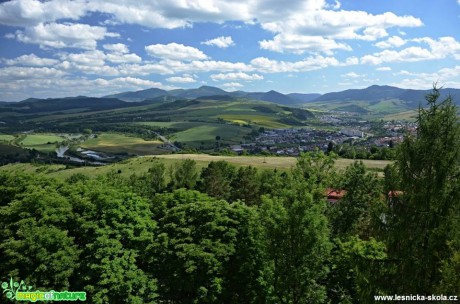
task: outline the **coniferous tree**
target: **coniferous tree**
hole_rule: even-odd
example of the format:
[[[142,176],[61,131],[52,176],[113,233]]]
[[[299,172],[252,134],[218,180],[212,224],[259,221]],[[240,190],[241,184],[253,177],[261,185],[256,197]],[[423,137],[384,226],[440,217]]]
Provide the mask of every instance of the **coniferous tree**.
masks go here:
[[[427,109],[419,109],[416,134],[407,136],[399,148],[396,166],[400,175],[402,195],[398,199],[400,203],[391,205],[388,224],[391,229],[388,240],[390,257],[396,260],[396,277],[393,287],[395,291],[409,293],[432,293],[436,291],[436,287],[441,288],[450,275],[443,270],[450,262],[458,265],[459,239],[460,195],[460,128],[457,115],[457,109],[450,96],[439,102],[440,90],[435,87],[432,92],[425,97],[429,105]],[[458,279],[455,285],[458,286]]]

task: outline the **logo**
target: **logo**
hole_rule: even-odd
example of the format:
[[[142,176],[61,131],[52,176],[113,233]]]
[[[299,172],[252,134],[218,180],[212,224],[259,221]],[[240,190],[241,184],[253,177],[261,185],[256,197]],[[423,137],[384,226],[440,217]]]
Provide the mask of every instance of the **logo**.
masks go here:
[[[38,290],[32,291],[33,287],[29,285],[29,286],[22,280],[19,282],[14,281],[11,277],[9,282],[2,282],[1,286],[5,295],[9,300],[14,301],[27,301],[31,302],[44,301],[86,301],[86,292],[69,292],[67,291],[57,292],[53,290],[43,292]]]

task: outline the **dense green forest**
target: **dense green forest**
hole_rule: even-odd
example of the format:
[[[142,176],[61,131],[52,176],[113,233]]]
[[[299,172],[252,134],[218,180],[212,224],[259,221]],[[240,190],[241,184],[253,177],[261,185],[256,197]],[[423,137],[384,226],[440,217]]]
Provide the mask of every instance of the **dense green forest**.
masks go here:
[[[42,290],[86,291],[89,303],[374,303],[374,295],[435,294],[460,295],[460,129],[456,108],[450,97],[441,101],[439,91],[435,89],[427,98],[428,108],[419,110],[417,134],[408,135],[403,143],[398,146],[394,165],[386,166],[384,179],[367,170],[362,162],[356,162],[343,171],[334,169],[335,153],[303,153],[289,172],[235,166],[223,161],[212,162],[199,172],[193,160],[185,160],[169,168],[153,160],[147,173],[124,178],[117,171],[95,179],[77,174],[62,182],[43,175],[0,173],[0,272],[2,281],[12,277]],[[327,201],[327,193],[332,188],[344,194],[338,201]]]

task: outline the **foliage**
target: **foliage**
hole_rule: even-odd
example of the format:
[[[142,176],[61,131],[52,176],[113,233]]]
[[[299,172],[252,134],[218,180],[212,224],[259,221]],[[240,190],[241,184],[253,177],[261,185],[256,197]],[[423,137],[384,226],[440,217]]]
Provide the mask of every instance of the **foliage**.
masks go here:
[[[256,220],[254,212],[240,203],[229,204],[224,201],[217,200],[195,191],[188,191],[181,189],[170,193],[157,195],[152,202],[152,210],[158,222],[158,232],[155,242],[148,248],[151,258],[151,266],[154,270],[158,279],[160,300],[181,303],[218,303],[243,300],[251,303],[255,301],[260,291],[257,281],[260,269],[257,239],[257,234],[250,225],[255,224]]]
[[[405,273],[403,277],[398,277],[398,283],[394,290],[408,293],[435,292],[436,287],[440,284],[453,284],[445,282],[453,277],[446,271],[446,264],[454,267],[459,248],[459,231],[458,218],[460,207],[460,163],[460,128],[457,115],[457,108],[453,105],[451,96],[439,102],[440,92],[436,87],[426,98],[429,106],[428,110],[420,108],[417,121],[418,127],[416,136],[408,136],[400,146],[396,165],[400,175],[402,195],[398,204],[394,204],[390,210],[389,223],[390,231],[388,240],[390,256],[398,261],[398,273]]]

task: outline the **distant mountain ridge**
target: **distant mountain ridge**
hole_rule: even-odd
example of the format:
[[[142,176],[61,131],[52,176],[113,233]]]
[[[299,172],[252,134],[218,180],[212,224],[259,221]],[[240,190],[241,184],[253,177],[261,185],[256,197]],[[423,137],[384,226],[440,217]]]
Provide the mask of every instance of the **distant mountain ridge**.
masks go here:
[[[425,96],[433,90],[424,90],[402,89],[397,87],[373,85],[364,89],[351,89],[338,92],[333,92],[324,94],[313,100],[315,102],[330,102],[359,101],[376,102],[384,100],[395,99],[403,101],[412,107],[416,107],[425,100]],[[449,95],[457,96],[456,104],[460,104],[458,98],[460,98],[460,89],[445,88],[447,89],[441,89],[441,99],[443,99]]]
[[[321,94],[294,94],[295,96],[286,95],[273,90],[266,92],[248,92],[240,91],[228,92],[219,88],[208,86],[202,86],[195,89],[182,89],[166,91],[159,89],[150,89],[131,92],[126,92],[104,96],[106,98],[115,98],[129,102],[134,102],[143,101],[147,99],[154,99],[163,96],[180,98],[193,99],[211,96],[228,96],[234,98],[244,98],[256,100],[272,102],[283,105],[294,105],[303,103],[310,96],[318,97]]]

